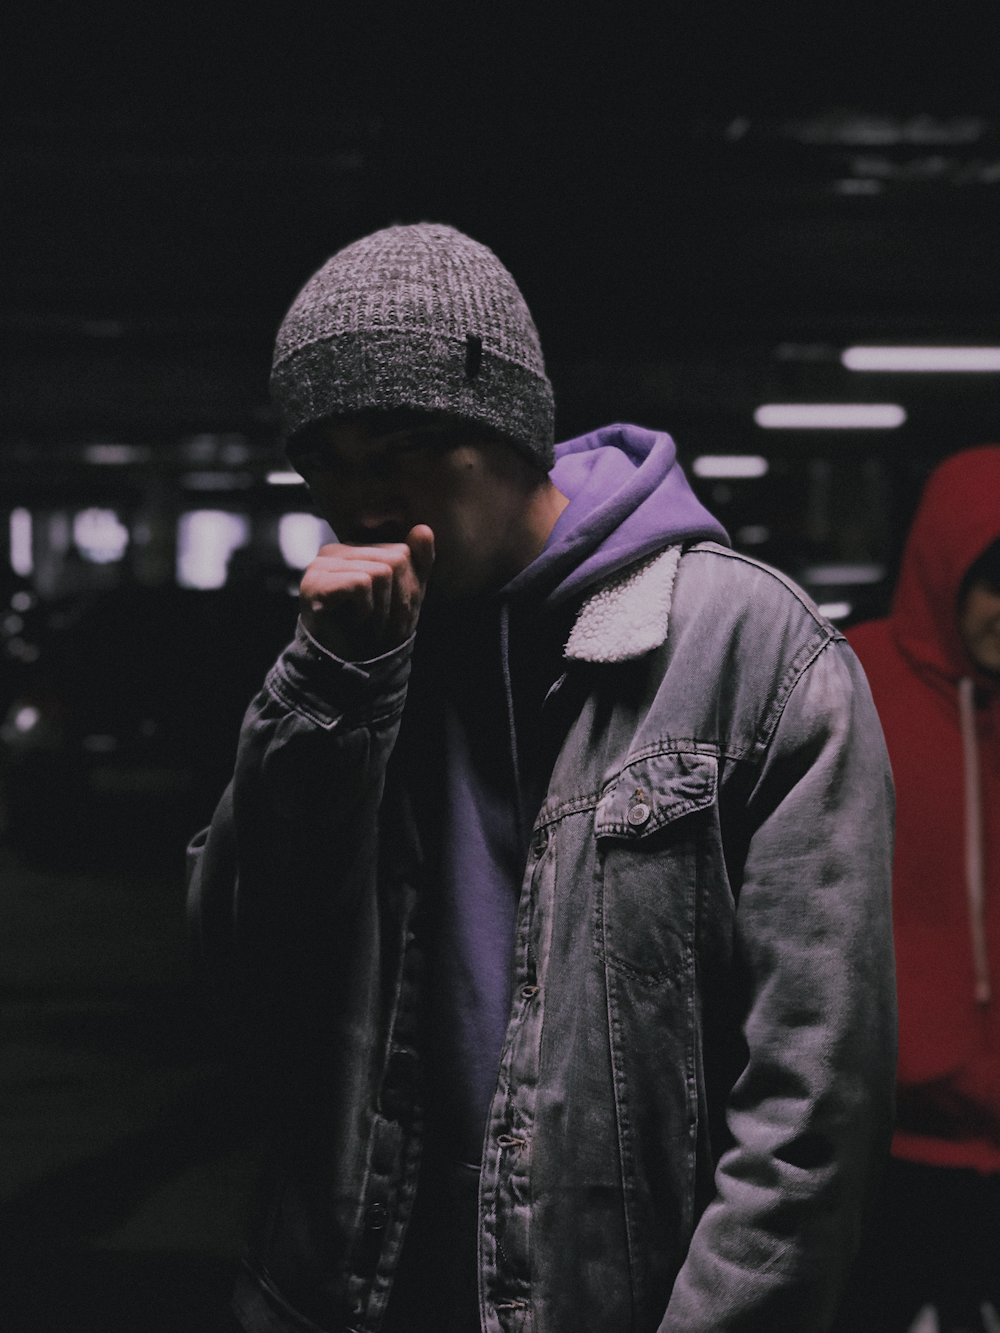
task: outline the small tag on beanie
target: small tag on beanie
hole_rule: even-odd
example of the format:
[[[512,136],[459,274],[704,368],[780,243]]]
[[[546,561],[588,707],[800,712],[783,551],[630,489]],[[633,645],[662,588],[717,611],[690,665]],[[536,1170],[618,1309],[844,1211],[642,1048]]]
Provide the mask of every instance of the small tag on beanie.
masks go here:
[[[475,378],[479,372],[482,360],[482,337],[472,334],[466,334],[466,343],[465,373],[467,378]]]

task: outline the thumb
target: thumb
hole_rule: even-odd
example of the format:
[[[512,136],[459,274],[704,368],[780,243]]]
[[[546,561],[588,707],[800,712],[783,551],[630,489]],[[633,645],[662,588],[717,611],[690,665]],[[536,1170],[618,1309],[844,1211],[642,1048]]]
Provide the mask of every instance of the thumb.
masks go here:
[[[422,587],[426,586],[435,559],[434,535],[432,529],[427,524],[418,524],[411,529],[406,538],[410,551],[413,568]]]

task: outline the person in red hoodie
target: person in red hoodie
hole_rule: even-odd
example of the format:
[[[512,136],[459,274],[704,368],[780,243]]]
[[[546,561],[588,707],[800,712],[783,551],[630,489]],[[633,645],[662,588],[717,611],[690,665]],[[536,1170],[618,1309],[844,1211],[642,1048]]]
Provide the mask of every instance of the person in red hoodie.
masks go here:
[[[889,619],[858,625],[846,635],[866,670],[887,742],[896,787],[897,815],[893,886],[899,1017],[897,1120],[879,1213],[868,1253],[870,1306],[861,1325],[866,1330],[1000,1329],[1000,1056],[1000,446],[983,446],[952,455],[931,475],[908,538]]]

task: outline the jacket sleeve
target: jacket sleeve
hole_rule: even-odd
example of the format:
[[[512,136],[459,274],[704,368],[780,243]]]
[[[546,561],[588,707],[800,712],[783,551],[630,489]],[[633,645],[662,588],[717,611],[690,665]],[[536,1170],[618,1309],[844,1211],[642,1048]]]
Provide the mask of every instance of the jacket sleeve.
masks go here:
[[[748,840],[736,915],[734,973],[746,997],[741,1009],[747,1064],[731,1090],[726,1111],[730,1142],[717,1163],[714,1197],[701,1217],[672,1293],[660,1333],[819,1332],[832,1322],[858,1241],[866,1201],[879,1180],[891,1133],[896,1045],[894,970],[890,902],[893,796],[888,756],[865,677],[853,653],[839,637],[822,648],[793,684],[771,735],[746,810]]]
[[[210,826],[195,836],[188,850],[187,926],[196,971],[209,989],[226,998],[247,971],[308,921],[307,891],[322,885],[324,916],[349,915],[348,897],[364,882],[364,875],[347,873],[373,844],[386,764],[396,738],[405,699],[413,639],[381,658],[357,665],[341,661],[316,643],[300,624],[294,640],[281,655],[248,710],[242,726],[234,776],[219,803]],[[303,901],[290,900],[296,885],[303,887]]]

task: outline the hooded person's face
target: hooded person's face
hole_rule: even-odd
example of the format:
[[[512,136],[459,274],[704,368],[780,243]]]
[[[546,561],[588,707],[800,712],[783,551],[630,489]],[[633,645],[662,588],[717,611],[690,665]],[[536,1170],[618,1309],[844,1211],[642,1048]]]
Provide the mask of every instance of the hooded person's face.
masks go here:
[[[960,604],[958,618],[959,631],[967,652],[978,668],[991,674],[1000,675],[1000,591],[987,581],[976,581],[968,588]]]
[[[361,546],[404,541],[415,524],[428,524],[435,535],[435,561],[428,588],[432,595],[445,598],[470,596],[498,589],[537,556],[566,500],[539,471],[526,463],[505,443],[477,438],[474,434],[442,443],[434,428],[414,428],[373,435],[353,421],[332,421],[315,432],[306,447],[290,447],[289,455],[310,486],[316,505],[344,544]]]

